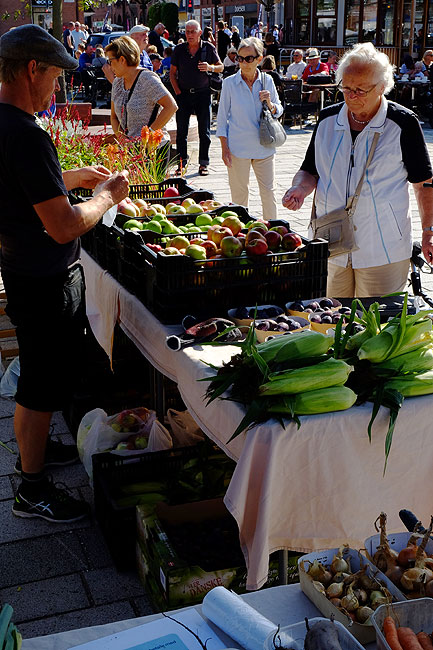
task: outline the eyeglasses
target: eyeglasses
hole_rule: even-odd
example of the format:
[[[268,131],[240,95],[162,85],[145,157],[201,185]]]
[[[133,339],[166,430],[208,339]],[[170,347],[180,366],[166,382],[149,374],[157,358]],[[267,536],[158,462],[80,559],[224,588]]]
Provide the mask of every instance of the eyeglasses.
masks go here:
[[[376,82],[370,89],[366,90],[358,88],[354,89],[351,88],[346,86],[341,86],[340,84],[340,90],[346,95],[354,94],[356,96],[360,97],[364,97],[370,93],[377,85],[377,83]]]
[[[114,58],[107,59],[107,64],[111,66],[113,61],[117,60],[120,58],[118,57],[112,57]]]
[[[242,55],[237,55],[236,57],[236,61],[238,61],[240,63],[244,62],[251,63],[259,57],[258,55],[254,56],[253,55],[249,55],[245,57],[241,56]]]

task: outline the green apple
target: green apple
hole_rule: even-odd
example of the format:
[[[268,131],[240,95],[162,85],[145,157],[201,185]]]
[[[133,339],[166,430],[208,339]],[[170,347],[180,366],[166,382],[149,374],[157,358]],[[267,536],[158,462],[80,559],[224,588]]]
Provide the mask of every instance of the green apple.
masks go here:
[[[186,206],[186,210],[187,214],[199,214],[203,213],[203,210],[201,206],[197,204],[194,204],[187,207]]]
[[[152,220],[153,221],[151,221],[147,223],[145,228],[146,230],[150,230],[158,234],[162,232],[162,228],[160,223],[161,222]]]
[[[196,219],[195,221],[195,225],[198,226],[205,226],[211,225],[212,221],[212,217],[210,215],[206,214],[199,214]]]
[[[185,226],[178,226],[178,228],[181,232],[185,233],[188,232],[188,228]]]
[[[162,220],[166,220],[166,215],[161,213],[157,213],[151,217],[152,220],[161,222]]]
[[[202,232],[207,233],[209,228],[209,225],[204,225],[199,227]]]
[[[172,234],[176,233],[176,235],[178,230],[177,228],[172,222],[166,219],[164,219],[158,222],[161,224],[162,232],[164,234]]]
[[[191,233],[200,233],[201,231],[200,227],[196,226],[192,226],[188,228],[188,232]]]
[[[190,227],[195,227],[195,224],[191,222],[190,222],[186,224],[185,223],[185,227],[189,230]]]
[[[234,217],[238,218],[238,214],[236,212],[228,210],[228,211],[223,212],[220,216],[224,219],[223,220],[227,218],[228,217]]]
[[[163,205],[159,204],[152,204],[152,208],[153,207],[160,213],[165,215],[166,213],[166,209]]]
[[[166,248],[162,251],[163,254],[168,255],[181,255],[180,250],[175,247],[171,246]]]
[[[206,251],[202,246],[194,244],[187,246],[185,253],[188,256],[198,260],[206,260]]]
[[[220,225],[223,223],[224,219],[222,216],[215,216],[212,220],[211,225]]]
[[[171,204],[170,210],[167,209],[167,215],[186,214],[186,208],[180,205]]]
[[[188,207],[196,204],[195,200],[191,198],[185,198],[182,202],[182,204],[181,205],[186,208]]]
[[[179,250],[187,248],[189,245],[189,239],[183,236],[179,235],[178,235],[172,239],[170,243],[172,248],[173,247]]]
[[[130,219],[123,224],[123,228],[124,230],[131,229],[135,229],[142,230],[143,228],[143,224],[137,220],[135,219]]]

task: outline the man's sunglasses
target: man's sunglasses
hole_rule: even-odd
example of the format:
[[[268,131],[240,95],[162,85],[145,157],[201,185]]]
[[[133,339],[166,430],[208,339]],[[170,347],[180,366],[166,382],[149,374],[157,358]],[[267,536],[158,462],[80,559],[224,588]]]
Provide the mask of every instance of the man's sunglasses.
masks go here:
[[[259,57],[257,54],[256,56],[250,55],[244,57],[240,55],[236,55],[236,61],[241,62],[239,63],[244,62],[251,63]]]

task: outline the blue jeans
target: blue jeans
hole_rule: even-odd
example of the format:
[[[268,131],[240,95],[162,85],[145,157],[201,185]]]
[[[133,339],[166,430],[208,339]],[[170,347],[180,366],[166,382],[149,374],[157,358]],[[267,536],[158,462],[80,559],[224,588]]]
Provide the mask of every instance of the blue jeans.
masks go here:
[[[207,88],[193,93],[187,91],[183,91],[175,97],[179,108],[176,113],[177,132],[176,143],[177,153],[179,157],[179,163],[185,164],[187,160],[187,140],[190,116],[195,113],[197,117],[199,138],[199,164],[205,166],[209,165],[209,149],[211,141],[210,134],[210,116],[211,96],[210,89]]]

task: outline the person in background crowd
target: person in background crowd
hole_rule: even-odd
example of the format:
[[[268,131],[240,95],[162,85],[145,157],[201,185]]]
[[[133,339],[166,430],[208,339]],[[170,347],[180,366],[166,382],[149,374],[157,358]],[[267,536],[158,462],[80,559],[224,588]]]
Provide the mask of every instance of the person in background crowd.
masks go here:
[[[272,35],[273,35],[276,42],[280,41],[279,40],[279,30],[277,25],[274,25],[272,29]]]
[[[88,43],[79,58],[79,70],[81,77],[82,82],[84,86],[86,98],[89,98],[91,95],[91,91],[92,87],[95,82],[95,77],[90,70],[94,56],[94,49],[92,45]]]
[[[218,30],[216,35],[217,49],[218,55],[220,60],[223,61],[227,55],[227,51],[231,44],[231,40],[224,30],[224,21],[220,20],[218,23]]]
[[[216,42],[212,32],[212,29],[208,26],[203,29],[202,40],[205,41],[209,42],[213,45],[215,46]]]
[[[95,49],[95,52],[94,57],[92,61],[92,66],[95,68],[102,68],[107,62],[107,60],[104,55],[104,51],[102,47],[98,45]]]
[[[181,37],[180,37],[177,42],[177,44],[181,44],[185,42],[185,39]]]
[[[77,60],[78,61],[81,55],[84,52],[85,48],[85,47],[81,42],[77,47],[74,52],[74,56]]]
[[[147,49],[149,43],[148,38],[150,29],[148,27],[143,25],[136,25],[128,32],[128,36],[130,36],[136,42],[139,47],[140,51],[140,66],[147,69],[152,70],[153,68]]]
[[[307,64],[303,60],[303,51],[300,49],[296,49],[293,53],[293,61],[287,68],[286,73],[286,77],[290,79],[295,75],[300,80],[302,76]]]
[[[267,32],[265,35],[264,40],[265,54],[273,56],[276,62],[280,61],[279,60],[279,47],[275,42],[275,38],[271,32]]]
[[[236,58],[237,51],[235,47],[230,47],[227,52],[227,56],[225,58],[223,62],[224,68],[224,72],[226,72],[226,68],[230,68],[234,67],[235,68],[237,67],[237,63]]]
[[[154,130],[162,129],[178,109],[172,96],[155,73],[139,67],[140,52],[137,43],[131,38],[127,36],[122,36],[110,43],[105,49],[108,62],[112,67],[116,76],[113,83],[111,101],[111,125],[115,134],[122,132],[133,138],[140,136],[142,128],[146,126]],[[160,146],[164,146],[170,141],[169,134],[165,132],[165,137]]]
[[[284,41],[284,29],[283,24],[280,24],[279,27],[279,34],[278,39],[280,44],[282,44]]]
[[[148,37],[150,45],[154,45],[157,49],[157,53],[162,56],[164,48],[163,44],[161,40],[161,37],[166,29],[162,23],[158,23],[153,30],[149,31]]]
[[[150,55],[150,59],[152,63],[153,68],[153,72],[157,73],[161,70],[162,72],[161,61],[162,63],[162,58],[159,54],[155,53],[154,53]]]
[[[152,54],[158,54],[157,49],[155,45],[148,45],[147,48],[147,52],[150,58],[151,53]]]
[[[128,195],[128,171],[112,174],[102,166],[86,167],[62,172],[55,147],[47,132],[37,125],[34,114],[49,108],[53,93],[60,90],[58,79],[63,70],[75,70],[78,64],[65,50],[62,44],[38,26],[30,24],[14,28],[0,37],[0,229],[2,278],[7,296],[7,312],[16,329],[20,353],[20,374],[17,387],[14,428],[19,450],[14,470],[22,477],[11,510],[16,517],[39,518],[56,523],[80,520],[91,512],[88,504],[72,497],[71,492],[45,474],[46,467],[68,465],[79,459],[76,445],[64,445],[48,436],[53,412],[64,409],[77,385],[85,360],[83,356],[86,323],[84,274],[80,262],[80,236],[95,226],[105,212]],[[73,206],[68,202],[68,191],[76,187],[92,189],[100,183],[100,192],[86,202]]]
[[[413,73],[414,67],[414,61],[412,56],[408,54],[406,55],[405,55],[403,59],[403,63],[400,68],[400,74],[409,74]]]
[[[338,57],[337,53],[331,50],[328,55],[327,65],[328,65],[329,72],[335,76],[335,74],[338,68],[338,64],[337,61]]]
[[[255,37],[261,40],[263,37],[263,24],[264,23],[260,22],[253,26],[253,27],[250,32],[250,37]]]
[[[74,46],[74,50],[76,51],[77,50],[79,45],[83,45],[85,43],[86,39],[84,32],[81,29],[80,23],[75,21],[74,28],[71,32],[71,35]]]
[[[266,55],[263,59],[260,68],[262,72],[266,72],[273,80],[281,102],[283,105],[284,97],[284,91],[282,79],[276,69],[276,64],[274,56],[270,55]]]
[[[74,45],[71,34],[74,28],[74,24],[71,20],[71,22],[69,22],[67,26],[63,32],[63,43],[66,50],[69,55],[72,56],[74,52]]]
[[[168,47],[164,49],[164,57],[162,60],[161,65],[164,71],[164,69],[165,69],[169,70],[171,65],[171,58],[173,53],[173,49],[172,47]]]
[[[177,129],[176,142],[177,152],[180,160],[177,173],[181,173],[187,161],[187,139],[190,116],[194,111],[197,117],[199,136],[199,175],[208,176],[210,137],[210,117],[211,97],[209,73],[222,72],[224,67],[213,45],[200,39],[202,31],[199,23],[193,19],[186,23],[185,29],[187,42],[177,45],[173,52],[170,73],[170,81],[174,90],[179,108],[176,114]]]
[[[283,205],[290,210],[299,210],[307,196],[316,190],[315,204],[318,217],[345,206],[348,196],[352,196],[362,176],[375,133],[381,134],[361,190],[353,220],[356,249],[350,253],[333,257],[328,264],[328,295],[343,297],[378,296],[403,291],[407,283],[412,246],[409,183],[412,184],[422,223],[422,252],[430,265],[433,261],[433,192],[422,184],[431,182],[432,170],[421,127],[416,115],[398,104],[387,100],[385,96],[394,85],[393,67],[386,55],[376,50],[371,43],[362,43],[355,46],[342,57],[336,75],[336,81],[340,84],[345,103],[330,106],[322,110],[303,163],[291,182],[292,186],[283,197]]]
[[[233,45],[236,49],[237,50],[239,46],[241,40],[238,27],[234,24],[232,27],[232,32],[231,41]]]
[[[224,31],[229,37],[231,40],[232,33],[229,27],[227,22],[224,22]]]
[[[266,101],[269,109],[275,117],[279,117],[283,111],[273,80],[267,75],[259,72],[257,68],[263,58],[263,43],[257,38],[251,37],[241,41],[237,57],[240,69],[237,73],[224,79],[218,109],[216,136],[220,137],[223,163],[227,166],[232,202],[248,207],[250,167],[253,168],[259,187],[264,219],[277,219],[277,205],[274,192],[274,167],[275,149],[265,147],[260,144],[259,129],[262,102]]]
[[[426,50],[425,52],[422,60],[424,64],[426,69],[425,72],[426,76],[428,76],[431,70],[431,68],[433,61],[433,50]]]
[[[320,54],[316,48],[309,48],[307,56],[307,64],[302,74],[302,78],[304,82],[308,83],[308,79],[311,75],[322,74],[329,74],[329,70],[327,64],[320,61]],[[320,90],[315,89],[308,95],[308,100],[310,103],[314,103],[318,102],[320,95]]]

